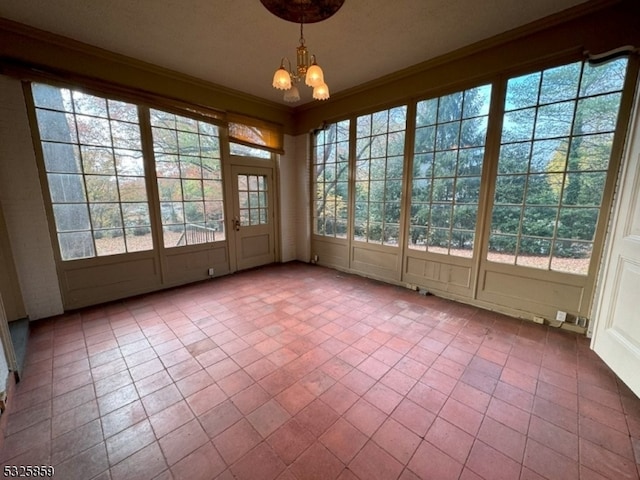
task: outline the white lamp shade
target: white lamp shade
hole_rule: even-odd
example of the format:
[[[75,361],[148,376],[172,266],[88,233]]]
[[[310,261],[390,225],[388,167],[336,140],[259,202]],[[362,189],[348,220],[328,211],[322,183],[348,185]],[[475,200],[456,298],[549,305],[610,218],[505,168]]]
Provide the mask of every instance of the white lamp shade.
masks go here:
[[[275,73],[273,78],[273,82],[272,84],[274,88],[283,90],[287,90],[291,88],[291,78],[289,73],[284,67],[280,67]]]
[[[329,89],[327,85],[323,82],[322,84],[316,87],[314,87],[313,92],[313,98],[317,100],[325,100],[329,98],[330,97],[329,93]]]
[[[300,94],[298,89],[296,85],[292,85],[292,87],[284,93],[284,101],[292,103],[296,102],[300,100]]]
[[[306,85],[316,88],[324,83],[324,77],[322,69],[317,64],[313,63],[308,69],[306,74],[305,81]]]

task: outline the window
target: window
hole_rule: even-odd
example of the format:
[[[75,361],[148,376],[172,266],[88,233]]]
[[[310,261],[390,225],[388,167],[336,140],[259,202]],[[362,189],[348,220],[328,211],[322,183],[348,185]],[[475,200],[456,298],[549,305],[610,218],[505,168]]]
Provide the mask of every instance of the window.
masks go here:
[[[269,223],[268,219],[267,182],[267,177],[263,175],[249,175],[241,174],[237,176],[238,182],[239,211],[240,215],[240,226],[249,226],[264,225]]]
[[[406,121],[406,105],[370,114],[357,117],[354,230],[354,240],[377,244],[397,246],[399,241],[401,203]]]
[[[164,247],[173,247],[225,240],[220,144],[218,127],[209,123],[157,110],[150,110],[154,152],[164,241]]]
[[[239,114],[227,112],[229,138],[232,143],[241,144],[259,149],[264,149],[270,152],[277,153],[284,153],[284,140],[283,127],[278,124]]]
[[[578,62],[510,79],[507,88],[493,210],[488,257],[491,261],[585,275],[588,271],[596,228],[600,211],[627,64],[626,58],[595,66]]]
[[[347,239],[348,199],[349,153],[349,136],[350,120],[340,122],[329,125],[324,129],[317,132],[314,138],[314,146],[313,165],[315,190],[316,194],[314,199],[313,222],[314,234],[330,237]]]
[[[258,158],[266,160],[272,160],[272,155],[269,151],[262,149],[253,147],[245,146],[247,145],[231,142],[229,143],[230,151],[231,155]]]
[[[408,247],[412,249],[466,257],[471,257],[473,253],[483,160],[491,92],[491,87],[487,85],[433,99],[418,102],[416,110],[416,129],[413,162],[413,177],[411,199],[411,208]]]
[[[62,260],[70,260],[153,249],[137,106],[130,104],[63,88],[34,83],[32,90],[46,173],[57,236]]]

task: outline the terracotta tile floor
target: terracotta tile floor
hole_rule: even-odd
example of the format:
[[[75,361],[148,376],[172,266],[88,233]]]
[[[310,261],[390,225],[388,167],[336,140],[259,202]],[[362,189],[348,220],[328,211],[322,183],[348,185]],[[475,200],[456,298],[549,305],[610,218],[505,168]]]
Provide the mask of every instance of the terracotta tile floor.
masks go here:
[[[244,480],[327,479],[391,480],[396,479],[637,479],[640,454],[640,402],[589,349],[586,338],[323,268],[294,263],[267,267],[185,287],[92,308],[33,323],[26,368],[8,412],[7,435],[0,457],[4,465],[55,465],[57,479],[240,479]]]

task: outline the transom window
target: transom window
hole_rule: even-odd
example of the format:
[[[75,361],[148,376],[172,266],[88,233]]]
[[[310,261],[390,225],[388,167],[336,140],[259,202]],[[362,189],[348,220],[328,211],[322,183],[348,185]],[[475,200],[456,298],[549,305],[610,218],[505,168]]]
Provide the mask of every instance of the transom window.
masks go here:
[[[491,261],[587,275],[602,201],[627,65],[627,59],[618,59],[596,66],[579,62],[521,76],[508,81],[490,235],[488,257]]]
[[[491,92],[491,87],[486,85],[437,98],[417,102],[411,209],[408,243],[410,249],[467,257],[471,257],[473,253],[478,205],[480,197],[480,186]]]
[[[231,142],[229,144],[231,156],[232,155],[248,157],[257,158],[265,160],[272,160],[272,154],[267,150],[249,146],[242,144]]]
[[[153,248],[137,107],[130,104],[63,88],[34,83],[32,90],[58,242],[62,261],[146,250]]]
[[[399,242],[403,171],[405,144],[406,114],[406,105],[357,117],[356,134],[355,210],[354,215],[354,240],[370,243],[397,246]]]

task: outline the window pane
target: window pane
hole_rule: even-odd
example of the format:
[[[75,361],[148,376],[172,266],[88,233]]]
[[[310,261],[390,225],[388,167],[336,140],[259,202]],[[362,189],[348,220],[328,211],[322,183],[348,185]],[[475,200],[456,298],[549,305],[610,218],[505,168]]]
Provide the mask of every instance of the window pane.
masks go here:
[[[440,97],[438,111],[438,123],[453,122],[461,119],[462,113],[462,101],[464,92],[457,92],[452,94]]]
[[[553,103],[576,98],[580,79],[581,67],[581,62],[561,66],[549,69],[543,72],[542,83],[540,90],[540,104]]]
[[[436,99],[427,100],[421,101],[417,103],[416,120],[416,126],[418,127],[422,126],[435,125],[438,107],[438,100]]]
[[[587,275],[589,268],[593,245],[592,242],[579,242],[568,240],[560,240],[555,242],[551,262],[551,269],[553,270],[582,275]]]
[[[79,150],[77,145],[63,144],[58,143],[42,142],[42,146],[46,172],[67,173],[81,173],[80,156]]]
[[[72,95],[74,107],[76,113],[83,114],[105,118],[108,118],[107,109],[107,104],[106,99],[98,97],[81,92],[73,91]]]
[[[94,230],[94,236],[97,254],[99,256],[113,255],[125,253],[126,249],[124,235],[124,231],[121,229],[110,229],[106,230]]]
[[[520,241],[520,245],[516,262],[517,265],[535,268],[544,269],[549,269],[549,262],[551,241],[547,239],[523,236]]]
[[[528,171],[529,160],[531,149],[531,142],[524,142],[522,143],[503,144],[500,149],[500,153],[498,167],[498,174],[525,173]]]
[[[91,232],[58,233],[58,239],[60,250],[62,260],[70,260],[94,257],[96,255],[93,240]]]
[[[115,169],[113,153],[113,149],[87,146],[81,146],[82,164],[85,174],[92,174],[115,175]]]
[[[510,175],[508,176],[499,176],[496,181],[495,200],[495,204],[521,204],[523,199],[527,177],[524,175]]]
[[[73,112],[73,108],[71,96],[71,92],[67,89],[64,89],[44,84],[33,83],[32,86],[32,92],[35,106],[41,109],[49,109],[64,112]]]
[[[137,107],[134,105],[119,101],[113,100],[108,100],[109,117],[113,119],[125,121],[135,123],[138,121],[138,114]]]
[[[461,257],[472,258],[473,254],[474,238],[474,232],[470,231],[456,230],[452,230],[451,243],[449,254],[452,255]]]
[[[548,174],[532,174],[528,177],[526,193],[526,204],[531,205],[541,204],[554,205],[559,204],[559,194],[562,189],[563,179],[562,173],[550,173]]]
[[[40,136],[41,141],[52,141],[70,144],[77,144],[76,126],[74,117],[72,114],[60,112],[36,109],[36,113]]]
[[[511,264],[515,264],[515,255],[518,239],[516,236],[495,234],[490,234],[489,245],[487,258],[488,260],[501,263]]]
[[[110,122],[114,147],[126,149],[140,149],[141,141],[139,128],[137,124],[133,123],[117,121],[113,120]]]
[[[57,204],[53,205],[53,209],[57,230],[60,232],[89,230],[90,226],[89,217],[86,204],[82,203],[78,204]]]
[[[141,227],[129,228],[125,228],[125,233],[126,247],[128,252],[133,252],[153,249],[153,241],[150,227],[139,226]]]
[[[92,145],[97,146],[112,145],[110,124],[109,126],[109,120],[85,115],[76,115],[75,119],[77,123],[79,143],[86,145]]]
[[[118,195],[117,180],[115,176],[89,175],[85,176],[85,180],[87,191],[87,195],[89,202],[114,202],[118,201]]]
[[[530,267],[586,274],[598,221],[617,119],[627,59],[621,59],[594,66],[578,62],[508,80],[506,102],[495,192],[488,259]]]
[[[82,175],[60,174],[48,174],[47,176],[52,204],[60,203],[81,202],[85,201],[85,193]]]
[[[580,96],[591,96],[605,93],[621,91],[623,87],[627,69],[627,58],[620,58],[600,65],[595,65],[585,64],[581,81],[580,92]]]
[[[267,160],[271,159],[271,153],[266,150],[255,148],[236,143],[230,142],[230,152],[232,155],[252,157],[255,158],[267,159]],[[210,151],[214,148],[213,144],[209,147],[208,151]],[[219,152],[219,147],[217,149]]]
[[[534,137],[537,139],[562,137],[566,137],[570,131],[574,112],[575,102],[566,102],[558,103],[542,106],[538,109]]]
[[[578,135],[592,133],[599,133],[610,132],[614,130],[617,121],[619,102],[620,104],[621,93],[616,93],[595,97],[586,98],[578,102],[576,117],[577,121],[574,125],[573,134]]]
[[[150,110],[158,190],[161,203],[161,219],[163,227],[163,239],[165,248],[206,243],[224,240],[224,209],[222,204],[221,157],[218,126],[198,120],[152,109]]]
[[[120,194],[120,198],[122,202],[142,202],[146,201],[146,188],[145,179],[142,177],[130,177],[120,176],[118,179],[118,186]]]
[[[567,140],[540,140],[533,142],[531,155],[530,172],[545,172],[550,171],[561,172],[565,170],[567,157]]]
[[[150,221],[148,207],[146,203],[129,203],[125,204],[122,204],[122,215],[125,228],[126,227],[133,227],[142,226],[146,227],[150,225]]]
[[[502,143],[522,141],[531,139],[535,123],[535,109],[529,108],[530,109],[520,110],[505,113],[503,120]]]
[[[505,107],[506,111],[519,109],[536,105],[538,97],[538,90],[541,77],[541,73],[533,73],[508,80]]]
[[[101,204],[91,204],[90,206],[91,222],[94,229],[107,229],[115,227],[122,227],[122,219],[120,209],[120,205],[117,203],[105,203]]]
[[[470,89],[464,92],[464,97],[463,118],[482,117],[487,117],[489,113],[490,102],[491,98],[491,85],[485,85]]]

